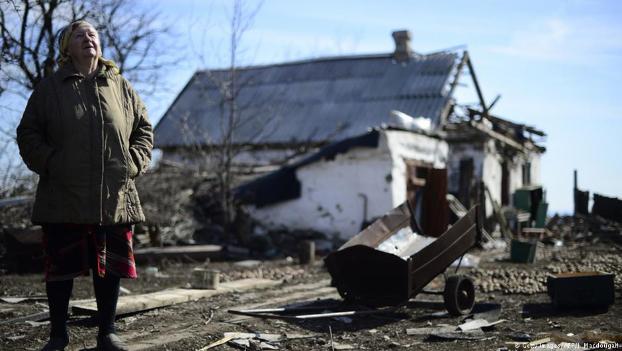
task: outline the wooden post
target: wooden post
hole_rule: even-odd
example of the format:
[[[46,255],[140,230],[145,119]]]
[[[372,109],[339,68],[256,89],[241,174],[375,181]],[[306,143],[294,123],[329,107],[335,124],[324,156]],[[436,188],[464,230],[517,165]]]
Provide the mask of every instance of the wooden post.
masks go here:
[[[573,173],[574,177],[573,195],[574,205],[574,216],[576,216],[578,212],[578,179],[577,170],[575,169]]]
[[[474,84],[479,101],[482,108],[482,117],[488,117],[488,108],[486,104],[476,75],[469,56],[467,52],[465,52],[467,66],[468,68]]]
[[[158,224],[154,224],[156,225],[150,225],[148,229],[150,242],[151,246],[156,247],[162,247],[162,243],[160,229]]]
[[[303,242],[302,240],[299,250],[299,258],[300,264],[312,264],[315,260],[315,244],[313,241],[309,240],[304,240]]]

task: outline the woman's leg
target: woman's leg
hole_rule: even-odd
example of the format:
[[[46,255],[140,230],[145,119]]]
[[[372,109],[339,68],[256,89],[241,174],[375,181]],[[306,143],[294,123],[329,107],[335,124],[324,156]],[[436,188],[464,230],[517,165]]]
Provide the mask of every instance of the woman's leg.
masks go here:
[[[46,282],[46,289],[48,300],[51,327],[50,336],[50,341],[46,347],[51,350],[58,348],[61,349],[68,344],[67,319],[68,307],[73,285],[73,279],[68,280],[58,281],[50,281]]]
[[[115,333],[115,329],[114,325],[116,314],[116,309],[120,286],[120,278],[107,273],[105,277],[101,277],[94,271],[93,278],[94,287],[98,310],[98,319],[99,335],[101,336]]]
[[[127,346],[116,334],[114,325],[116,313],[116,307],[119,293],[120,281],[119,277],[109,274],[104,277],[100,277],[94,271],[93,279],[98,310],[98,321],[99,331],[97,339],[97,350],[121,351],[128,350]]]
[[[98,349],[105,350],[128,350],[127,346],[116,334],[114,323],[116,315],[116,310],[120,286],[120,277],[132,278],[136,276],[131,246],[131,231],[128,224],[109,226],[99,226],[95,227],[93,245],[95,249],[93,253],[93,281],[98,310],[98,323],[99,327],[98,340]],[[118,259],[124,256],[128,259]]]
[[[67,317],[68,308],[73,286],[73,278],[88,270],[88,265],[83,264],[86,252],[83,248],[85,243],[85,236],[79,227],[60,224],[43,224],[43,246],[45,253],[45,275],[51,327],[49,341],[42,350],[61,350],[68,344]]]

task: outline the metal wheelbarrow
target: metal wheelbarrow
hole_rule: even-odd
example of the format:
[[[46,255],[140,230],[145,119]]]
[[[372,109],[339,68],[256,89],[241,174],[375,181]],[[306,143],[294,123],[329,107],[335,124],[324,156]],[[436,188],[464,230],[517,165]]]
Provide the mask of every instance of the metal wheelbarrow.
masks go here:
[[[414,218],[413,211],[407,201],[374,222],[324,259],[332,280],[332,285],[336,287],[341,297],[348,302],[376,307],[385,306],[398,306],[406,303],[420,293],[443,294],[445,307],[451,315],[462,315],[470,312],[475,302],[475,289],[472,279],[462,275],[449,275],[444,273],[451,264],[458,259],[462,260],[462,256],[480,240],[481,232],[481,225],[478,221],[476,205],[444,233],[436,238],[424,236],[417,233],[418,226]],[[424,291],[424,287],[440,274],[445,274],[445,286],[442,292]]]

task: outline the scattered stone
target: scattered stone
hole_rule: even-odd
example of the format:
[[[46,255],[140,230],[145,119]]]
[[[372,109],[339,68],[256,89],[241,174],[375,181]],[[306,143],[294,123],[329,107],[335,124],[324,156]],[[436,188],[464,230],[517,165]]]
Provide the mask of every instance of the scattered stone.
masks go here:
[[[581,253],[571,250],[566,250],[565,256],[555,255],[552,263],[540,270],[530,267],[529,269],[512,267],[492,269],[473,269],[468,274],[473,279],[476,286],[484,293],[499,292],[506,294],[524,294],[529,295],[547,292],[546,282],[548,275],[563,272],[580,272],[597,271],[615,273],[615,285],[616,289],[622,288],[622,257],[618,253],[598,252]]]

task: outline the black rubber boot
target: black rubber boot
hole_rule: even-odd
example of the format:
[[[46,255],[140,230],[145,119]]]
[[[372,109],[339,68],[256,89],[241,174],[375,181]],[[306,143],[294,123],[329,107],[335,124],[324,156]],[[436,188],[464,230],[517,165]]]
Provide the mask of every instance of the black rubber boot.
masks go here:
[[[43,351],[63,351],[67,345],[68,345],[69,341],[68,337],[64,338],[60,337],[51,337],[47,344],[40,350]]]
[[[128,347],[116,334],[113,333],[105,335],[99,335],[97,339],[97,350],[102,351],[129,351]]]

